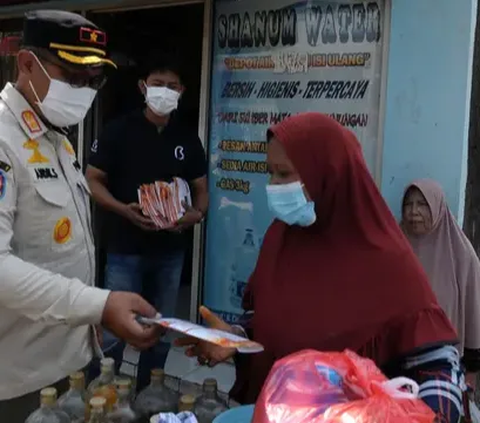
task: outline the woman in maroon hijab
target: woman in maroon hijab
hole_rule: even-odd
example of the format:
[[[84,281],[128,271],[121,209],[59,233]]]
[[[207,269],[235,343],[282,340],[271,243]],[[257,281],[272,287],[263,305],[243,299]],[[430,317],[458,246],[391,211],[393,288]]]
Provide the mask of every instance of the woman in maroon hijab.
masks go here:
[[[352,133],[327,116],[317,113],[306,113],[289,118],[269,130],[267,136],[269,141],[267,158],[271,179],[266,191],[269,206],[276,219],[267,231],[255,270],[250,280],[244,300],[244,307],[251,317],[248,327],[244,326],[249,337],[266,346],[262,354],[237,357],[237,380],[231,394],[240,403],[251,403],[255,401],[274,362],[287,355],[303,349],[316,349],[322,351],[339,351],[349,349],[372,359],[391,377],[402,375],[415,379],[420,385],[422,398],[446,421],[457,422],[461,411],[463,374],[460,369],[458,354],[453,346],[456,342],[456,333],[435,299],[424,272],[377,188],[365,164],[359,143]],[[235,352],[183,338],[177,344],[190,346],[186,353],[212,365],[233,356]],[[203,308],[201,312],[208,322],[218,328],[237,331]]]

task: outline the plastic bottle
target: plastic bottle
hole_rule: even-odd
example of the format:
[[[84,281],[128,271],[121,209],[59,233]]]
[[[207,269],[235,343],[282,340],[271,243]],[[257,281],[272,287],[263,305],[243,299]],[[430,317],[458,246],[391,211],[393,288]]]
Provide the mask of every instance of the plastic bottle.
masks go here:
[[[67,414],[60,410],[57,405],[57,389],[49,387],[44,389],[40,393],[40,408],[33,412],[27,419],[24,423],[71,423],[69,418]]]
[[[180,412],[194,412],[195,402],[195,397],[192,395],[182,395],[179,401],[178,408],[179,413]]]
[[[235,255],[235,259],[232,263],[230,284],[229,288],[230,294],[230,302],[233,307],[237,309],[241,309],[241,305],[245,288],[250,277],[253,272],[257,261],[259,250],[256,238],[253,229],[247,227],[245,230],[242,243],[236,250]]]
[[[107,400],[103,397],[93,397],[89,402],[90,416],[87,423],[111,423],[107,419],[105,415],[105,409],[107,405]]]
[[[136,391],[136,378],[123,374],[119,374],[121,375],[115,375],[114,379],[114,383],[116,387],[120,381],[120,383],[122,383],[128,380],[130,381],[130,388],[131,402],[132,400]]]
[[[111,412],[117,401],[117,396],[115,384],[115,373],[114,375],[115,364],[114,360],[110,358],[105,358],[101,360],[101,374],[89,384],[86,397],[86,419],[88,422],[90,406],[89,406],[91,398],[98,397],[103,397],[106,401],[105,412]]]
[[[70,388],[58,401],[58,407],[70,417],[72,423],[84,423],[85,419],[85,404],[84,400],[85,396],[85,378],[83,372],[78,372],[70,375]]]
[[[135,402],[134,409],[136,411],[143,421],[148,421],[152,415],[160,413],[175,413],[177,408],[178,398],[178,394],[170,389],[164,384],[165,374],[162,369],[153,369],[151,372],[151,384],[139,393]]]
[[[131,406],[131,395],[132,383],[130,379],[119,379],[116,381],[117,395],[118,397],[117,402],[112,412],[107,416],[111,423],[134,423],[138,422],[138,415],[133,410]]]
[[[199,423],[212,423],[215,418],[216,417],[228,409],[227,405],[218,395],[218,390],[217,381],[214,379],[205,379],[203,386],[203,392],[200,398],[198,398],[195,404],[194,411]]]

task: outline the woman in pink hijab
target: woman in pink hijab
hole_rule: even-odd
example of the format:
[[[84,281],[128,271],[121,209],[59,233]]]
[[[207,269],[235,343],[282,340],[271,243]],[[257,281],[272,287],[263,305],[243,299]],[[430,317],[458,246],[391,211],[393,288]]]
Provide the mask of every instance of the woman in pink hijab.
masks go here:
[[[480,371],[480,262],[470,242],[465,235],[448,208],[444,192],[439,184],[432,180],[422,179],[414,182],[408,186],[405,192],[402,209],[402,227],[414,250],[429,278],[431,285],[439,303],[457,330],[460,342],[458,348],[463,357],[463,361],[468,373],[475,373]]]

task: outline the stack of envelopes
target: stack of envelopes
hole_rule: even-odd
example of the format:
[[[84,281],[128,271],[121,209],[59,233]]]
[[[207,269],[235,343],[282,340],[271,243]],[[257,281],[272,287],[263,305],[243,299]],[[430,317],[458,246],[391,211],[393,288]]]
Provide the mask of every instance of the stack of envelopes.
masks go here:
[[[180,178],[175,177],[171,183],[160,181],[150,184],[144,184],[138,190],[139,203],[145,215],[150,217],[158,228],[163,229],[167,229],[173,227],[186,212],[185,205],[191,206],[191,196],[189,186],[187,182]]]

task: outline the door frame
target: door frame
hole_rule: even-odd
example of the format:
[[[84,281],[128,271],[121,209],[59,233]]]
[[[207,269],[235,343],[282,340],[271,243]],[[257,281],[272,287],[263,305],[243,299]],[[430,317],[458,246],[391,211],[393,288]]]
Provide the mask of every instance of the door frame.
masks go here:
[[[106,9],[102,8],[89,9],[84,12],[89,12],[102,13],[123,12],[127,10],[139,10],[147,8],[160,8],[176,6],[183,6],[193,4],[204,4],[203,22],[202,51],[200,85],[200,95],[198,129],[198,134],[204,148],[208,156],[209,116],[210,93],[211,65],[213,18],[213,0],[191,0],[157,1],[154,5],[149,2],[136,0],[137,7],[126,7],[124,2],[119,2],[118,7]],[[197,322],[199,315],[198,310],[202,295],[203,282],[205,231],[205,223],[194,226],[193,243],[191,286],[189,314],[190,321]],[[93,139],[99,136],[99,124],[100,108],[96,100],[92,108],[93,120]],[[83,131],[83,127],[81,132],[79,128],[79,150],[80,148],[80,134],[82,134],[82,149],[87,148],[84,144]]]

